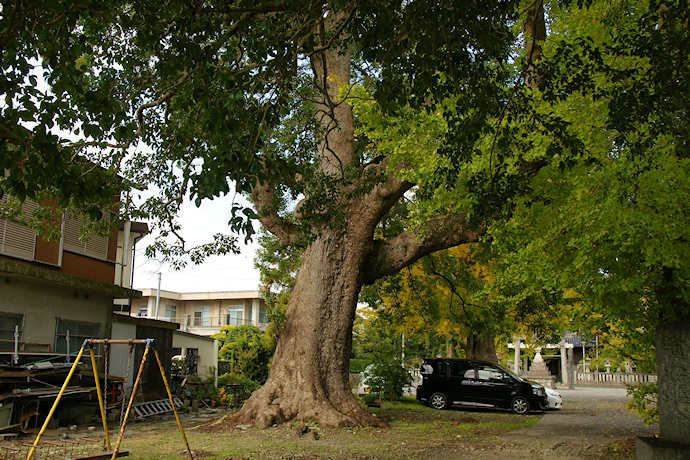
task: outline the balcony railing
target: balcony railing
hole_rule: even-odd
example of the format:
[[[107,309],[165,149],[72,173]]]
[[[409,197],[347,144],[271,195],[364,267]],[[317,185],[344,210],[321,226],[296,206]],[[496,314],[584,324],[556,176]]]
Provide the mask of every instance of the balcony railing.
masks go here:
[[[247,319],[230,318],[218,317],[202,318],[186,315],[181,317],[170,317],[160,316],[156,319],[164,321],[173,322],[180,324],[182,330],[189,328],[218,331],[223,326],[229,325],[232,326],[238,326],[246,324],[254,325],[264,330],[266,326],[266,323],[256,323],[251,320]],[[139,314],[138,317],[148,317],[145,315]]]

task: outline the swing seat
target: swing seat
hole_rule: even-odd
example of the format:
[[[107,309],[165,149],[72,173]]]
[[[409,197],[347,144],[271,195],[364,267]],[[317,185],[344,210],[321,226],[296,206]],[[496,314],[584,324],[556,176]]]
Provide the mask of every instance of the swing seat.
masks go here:
[[[114,451],[109,451],[107,452],[102,452],[94,454],[90,454],[88,455],[75,457],[74,460],[100,459],[111,459]],[[130,452],[126,451],[118,451],[116,458],[117,457],[128,457]]]

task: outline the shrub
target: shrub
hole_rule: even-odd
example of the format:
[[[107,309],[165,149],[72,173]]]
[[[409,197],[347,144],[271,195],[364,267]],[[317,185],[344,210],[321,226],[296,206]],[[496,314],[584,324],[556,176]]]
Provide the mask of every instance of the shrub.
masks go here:
[[[261,384],[253,380],[245,375],[229,373],[219,376],[219,384],[233,383],[240,384],[241,386],[238,391],[239,391],[238,396],[241,401],[248,399],[255,390],[261,387]]]
[[[183,390],[190,399],[221,402],[221,399],[218,390],[215,386],[215,377],[210,377],[203,379],[195,375],[189,378]]]
[[[235,374],[244,374],[252,380],[263,382],[268,376],[269,366],[275,347],[274,337],[268,335],[253,325],[242,325],[237,327],[231,326],[223,326],[219,335],[221,346],[219,353],[219,359],[225,361],[222,366],[222,370]]]
[[[628,386],[628,394],[633,399],[627,403],[627,407],[637,413],[643,419],[646,426],[659,421],[658,400],[658,387],[656,383],[646,385],[642,384]]]
[[[350,372],[353,373],[359,373],[364,372],[365,368],[366,370],[367,365],[371,363],[369,360],[365,359],[360,359],[352,358],[354,359],[350,359]]]
[[[368,385],[372,393],[380,393],[384,399],[392,400],[401,397],[403,392],[403,387],[411,382],[411,378],[409,374],[403,367],[398,364],[375,364],[367,367],[365,371],[365,384]]]

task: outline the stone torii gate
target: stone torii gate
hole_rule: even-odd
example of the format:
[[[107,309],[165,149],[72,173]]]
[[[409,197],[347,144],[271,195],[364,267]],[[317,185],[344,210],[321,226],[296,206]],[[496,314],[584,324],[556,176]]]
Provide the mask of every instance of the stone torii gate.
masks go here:
[[[574,345],[566,343],[563,338],[560,343],[561,374],[563,379],[562,383],[572,388],[574,384],[574,378],[572,366],[569,367],[573,360],[573,353]],[[526,346],[524,343],[524,337],[515,336],[513,342],[514,350],[513,371],[516,375],[520,375],[521,348]],[[527,373],[526,368],[523,374]]]

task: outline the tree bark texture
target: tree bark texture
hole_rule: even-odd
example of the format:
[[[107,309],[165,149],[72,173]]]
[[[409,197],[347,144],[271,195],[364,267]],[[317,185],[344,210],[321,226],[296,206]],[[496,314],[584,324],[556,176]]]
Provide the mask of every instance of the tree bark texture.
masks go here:
[[[496,353],[495,340],[491,334],[488,334],[481,337],[479,337],[472,335],[468,337],[466,341],[462,346],[465,351],[467,359],[483,360],[484,361],[497,362],[498,358]]]
[[[349,383],[349,363],[352,339],[351,331],[361,284],[361,267],[364,257],[361,245],[362,236],[331,235],[329,242],[324,235],[312,243],[303,256],[303,262],[290,298],[287,315],[273,361],[268,381],[243,407],[241,416],[263,428],[292,419],[304,421],[316,421],[323,426],[360,426],[381,424],[380,420],[362,410],[353,395]]]
[[[541,59],[543,52],[541,44],[546,38],[547,32],[545,22],[543,0],[534,0],[527,9],[526,15],[526,19],[523,26],[525,45],[524,43],[527,65],[525,80],[526,86],[536,88],[540,81],[540,77],[533,65]]]

